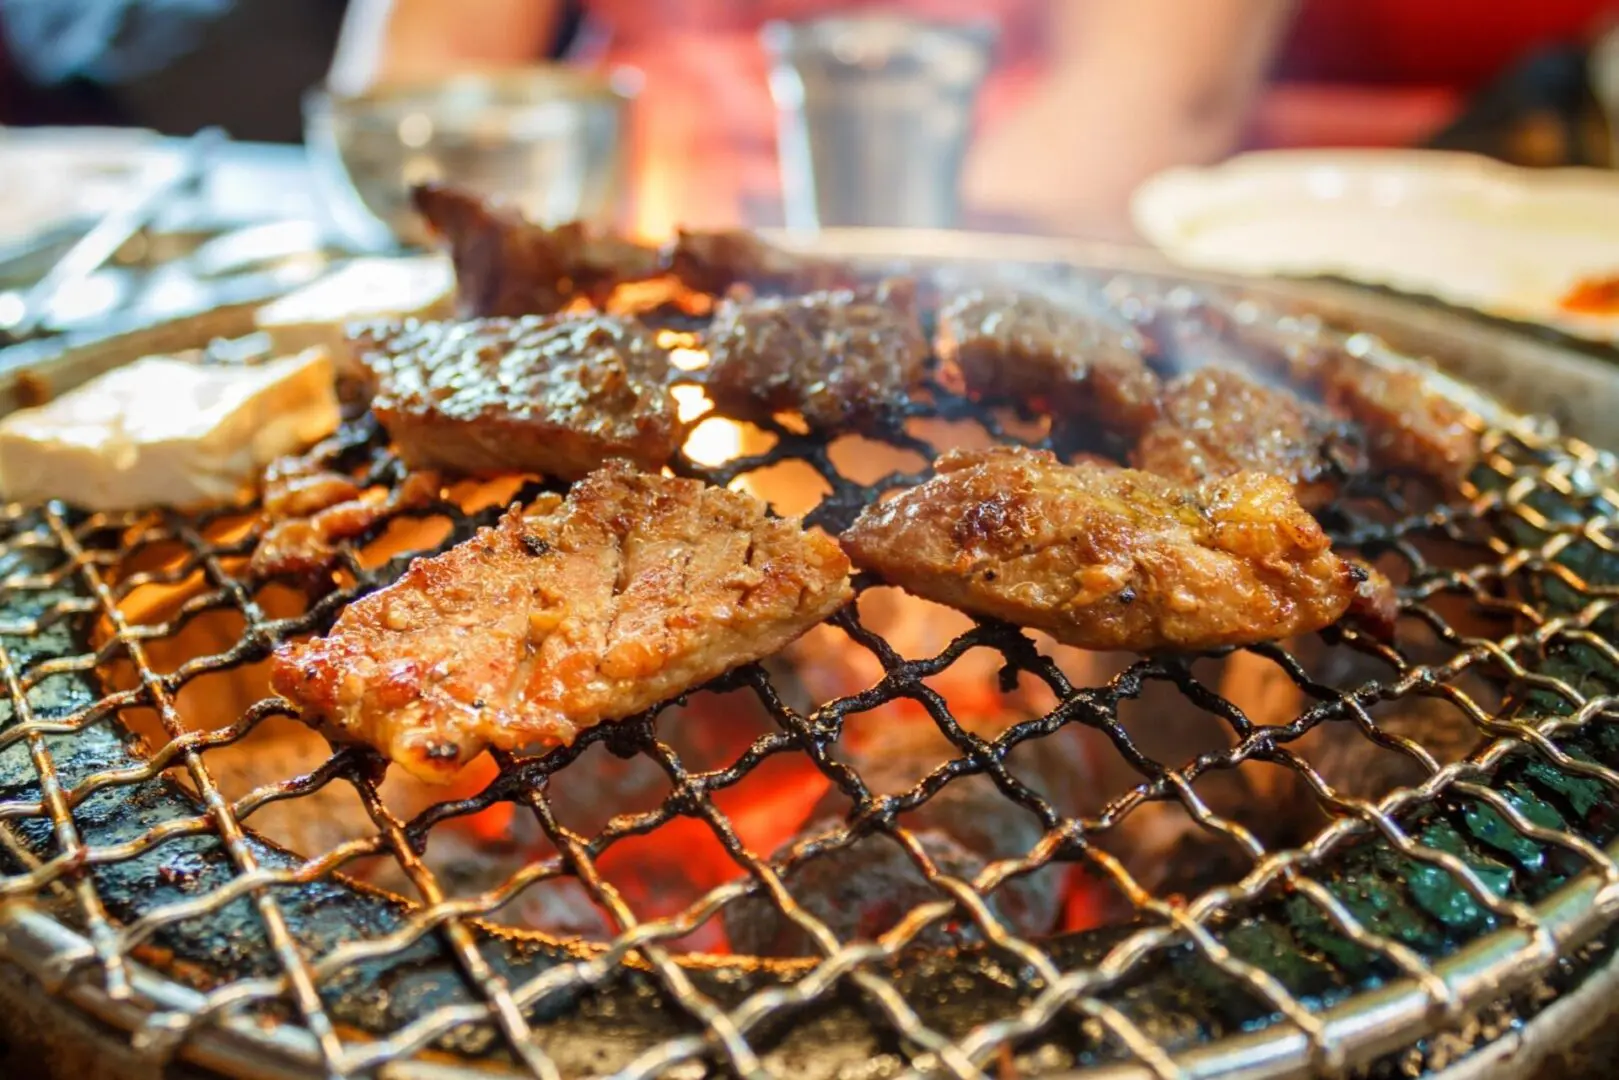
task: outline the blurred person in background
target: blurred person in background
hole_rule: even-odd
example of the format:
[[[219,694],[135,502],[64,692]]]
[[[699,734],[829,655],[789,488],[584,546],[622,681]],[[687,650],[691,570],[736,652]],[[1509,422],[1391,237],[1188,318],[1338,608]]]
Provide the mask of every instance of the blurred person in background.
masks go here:
[[[760,224],[780,218],[780,185],[775,163],[774,116],[758,29],[765,21],[888,8],[939,21],[996,21],[999,30],[996,66],[980,97],[979,121],[963,180],[965,202],[977,221],[1009,222],[1051,233],[1117,235],[1129,192],[1142,178],[1167,165],[1213,161],[1246,146],[1408,145],[1430,141],[1481,87],[1534,51],[1562,41],[1575,60],[1527,87],[1531,96],[1583,92],[1579,41],[1595,21],[1619,14],[1619,0],[1538,0],[1534,3],[1478,3],[1474,0],[908,0],[902,3],[817,0],[0,0],[0,122],[123,122],[179,135],[216,123],[240,139],[298,140],[300,94],[326,77],[339,93],[563,56],[576,63],[630,64],[646,78],[633,123],[639,229],[661,234],[678,221],[698,225]],[[1495,112],[1524,108],[1510,99]]]
[[[828,3],[824,0],[594,0],[585,4],[586,24],[571,53],[577,61],[634,66],[645,78],[633,121],[638,230],[659,235],[679,223],[709,227],[779,221],[781,190],[775,155],[775,117],[758,30],[770,19],[804,20],[835,13],[890,10],[941,22],[995,21],[998,29],[996,65],[980,96],[980,120],[963,181],[968,211],[1051,232],[1116,231],[1128,193],[1139,179],[1167,163],[1214,160],[1232,149],[1291,8],[1289,0],[918,0],[905,3]],[[379,83],[415,81],[465,69],[515,64],[545,54],[565,6],[552,0],[353,0],[333,69],[332,88],[351,93]]]
[[[758,29],[768,19],[804,20],[835,13],[890,9],[946,23],[991,19],[998,25],[997,63],[980,97],[978,125],[963,176],[963,199],[973,217],[1061,234],[1117,236],[1125,231],[1127,196],[1144,177],[1169,165],[1213,162],[1238,149],[1256,146],[1400,146],[1423,142],[1442,130],[1472,93],[1535,50],[1557,42],[1576,43],[1595,23],[1619,10],[1619,0],[1538,0],[1534,3],[1478,3],[1473,0],[918,0],[889,4],[809,0],[586,0],[586,29],[571,50],[579,62],[623,63],[640,69],[645,78],[632,135],[639,166],[637,225],[658,234],[678,223],[721,225],[770,223],[781,212],[772,109]],[[437,77],[451,71],[520,63],[546,52],[569,5],[550,0],[353,0],[331,76],[340,93],[381,83]]]

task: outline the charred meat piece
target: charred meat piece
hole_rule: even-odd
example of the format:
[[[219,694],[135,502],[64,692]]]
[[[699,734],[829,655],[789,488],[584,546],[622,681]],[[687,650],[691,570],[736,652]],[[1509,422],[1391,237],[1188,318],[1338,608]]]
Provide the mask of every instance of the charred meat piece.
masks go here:
[[[786,298],[730,299],[721,304],[707,339],[710,356],[706,387],[721,410],[756,419],[781,411],[798,411],[812,428],[831,429],[858,427],[878,416],[921,378],[929,350],[916,313],[914,282],[895,279],[870,288],[821,292]]]
[[[347,425],[303,454],[279,458],[266,469],[260,501],[267,527],[252,557],[250,571],[257,577],[287,576],[310,579],[328,572],[338,559],[340,543],[360,537],[394,515],[430,506],[438,497],[443,482],[435,472],[409,473],[395,485],[372,485],[343,469],[363,463],[363,455],[381,450],[372,442],[377,433],[374,422]]]
[[[783,877],[794,899],[843,942],[875,939],[919,906],[947,898],[947,894],[929,883],[909,854],[891,837],[875,833],[802,861]],[[969,883],[993,860],[1026,857],[1044,835],[1039,820],[983,774],[956,777],[920,805],[898,817],[897,823],[911,831],[940,872]],[[930,720],[897,723],[845,758],[875,795],[902,794],[941,764],[965,756]],[[1092,778],[1072,731],[1060,731],[1018,744],[1006,758],[1011,773],[1065,814],[1074,813],[1075,791]],[[768,897],[753,896],[725,908],[725,926],[733,950],[746,955],[795,956],[816,954],[815,942],[796,924],[782,917]],[[1063,867],[1051,866],[1006,881],[987,896],[988,906],[1013,933],[1026,937],[1052,931],[1062,900]],[[960,914],[929,926],[915,941],[934,947],[968,944],[982,937],[972,919]],[[811,814],[801,836],[816,836],[838,826],[850,810],[849,798],[834,788]],[[1000,733],[984,724],[967,724],[988,740]]]
[[[678,447],[683,436],[674,398],[667,385],[672,368],[651,331],[632,319],[596,313],[502,319],[372,325],[355,338],[357,355],[369,370],[375,387],[372,409],[396,445],[401,459],[413,469],[440,469],[482,478],[530,471],[567,480],[579,479],[611,458],[624,458],[645,469],[659,469]]]
[[[414,187],[412,194],[416,209],[449,247],[457,281],[457,311],[464,317],[511,316],[555,313],[579,297],[599,308],[620,282],[650,278],[660,273],[658,252],[614,236],[594,234],[579,222],[548,228],[530,223],[517,210],[458,188],[433,184]]]
[[[1365,469],[1365,454],[1351,425],[1283,389],[1264,386],[1236,370],[1211,367],[1183,375],[1168,384],[1162,398],[1162,415],[1144,431],[1130,459],[1135,467],[1191,485],[1249,470],[1280,477],[1293,485],[1301,505],[1314,508],[1331,501],[1342,478]]]
[[[1158,378],[1145,366],[1145,341],[1130,327],[1076,311],[1049,297],[1006,291],[975,291],[956,297],[939,312],[935,344],[942,361],[957,372],[967,391],[975,397],[1025,404],[1063,419],[1076,417],[1096,422],[1131,438],[1157,416]]]
[[[350,604],[327,637],[283,646],[273,657],[272,684],[337,737],[368,742],[424,781],[445,781],[488,744],[504,748],[567,743],[584,727],[633,714],[776,650],[843,605],[851,595],[847,560],[833,542],[788,520],[766,518],[764,504],[749,496],[687,480],[639,473],[616,462],[579,482],[565,500],[551,496],[524,511],[514,508],[499,523],[439,556],[417,560],[396,584]]]
[[[663,266],[687,288],[714,296],[723,296],[738,284],[758,293],[797,293],[852,288],[858,280],[851,268],[841,264],[779,249],[750,232],[735,230],[705,232],[678,230],[676,239],[663,250]]]
[[[1329,405],[1358,421],[1367,433],[1368,448],[1374,461],[1383,468],[1429,476],[1452,485],[1465,478],[1482,455],[1480,419],[1497,412],[1485,403],[1469,404],[1480,396],[1432,368],[1397,358],[1340,354],[1323,365],[1319,374],[1320,393]]]
[[[308,579],[328,572],[338,560],[341,543],[360,537],[396,515],[433,505],[444,483],[437,473],[425,471],[409,473],[398,485],[360,490],[349,477],[332,473],[306,478],[296,494],[280,501],[282,505],[297,505],[300,514],[272,519],[253,554],[249,570],[258,577],[285,576]],[[327,499],[334,500],[321,507],[316,502]]]
[[[1425,475],[1451,485],[1465,477],[1481,457],[1480,425],[1507,426],[1514,420],[1498,402],[1427,364],[1392,352],[1371,337],[1357,336],[1346,343],[1325,336],[1284,313],[1248,302],[1255,309],[1240,317],[1225,306],[1206,300],[1182,305],[1153,334],[1180,367],[1199,367],[1216,357],[1248,364],[1316,394],[1332,409],[1361,425],[1372,462],[1380,468]]]
[[[841,538],[856,565],[926,599],[1040,630],[1081,649],[1132,651],[1199,650],[1277,639],[1322,629],[1352,609],[1386,632],[1391,585],[1373,570],[1338,557],[1318,523],[1298,504],[1289,483],[1253,472],[1191,486],[1143,472],[1089,463],[1065,466],[1048,453],[1012,448],[949,452],[937,461],[938,476],[888,501],[869,507]]]
[[[342,502],[358,498],[364,487],[353,477],[327,467],[331,456],[341,450],[335,436],[318,445],[306,454],[285,456],[271,463],[265,471],[261,500],[264,513],[273,519],[304,517]]]

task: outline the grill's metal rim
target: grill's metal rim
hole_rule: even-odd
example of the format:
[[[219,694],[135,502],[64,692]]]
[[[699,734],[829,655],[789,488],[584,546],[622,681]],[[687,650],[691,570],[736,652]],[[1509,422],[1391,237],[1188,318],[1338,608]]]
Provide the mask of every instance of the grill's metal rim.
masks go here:
[[[1409,1045],[1431,1006],[1429,998],[1413,980],[1402,980],[1355,996],[1321,1014],[1327,1038],[1354,1051],[1349,1059],[1365,1061]],[[1285,1031],[1285,1022],[1261,1032],[1233,1037],[1177,1055],[1175,1059],[1189,1080],[1258,1080],[1262,1077],[1303,1076],[1309,1072],[1308,1042],[1302,1033]],[[1513,927],[1485,937],[1433,966],[1465,1009],[1475,1008],[1544,973],[1557,961],[1555,956],[1539,967],[1510,968],[1512,979],[1502,979],[1494,969],[1529,942],[1528,933]],[[1597,873],[1589,871],[1534,908],[1560,948],[1572,948],[1591,939],[1612,923],[1619,912],[1619,886],[1603,886]],[[1153,1076],[1147,1068],[1119,1064],[1084,1073],[1087,1080],[1134,1080]],[[1619,843],[1607,849],[1609,856],[1619,855]],[[1594,1011],[1600,1000],[1587,1003]]]
[[[1583,402],[1619,399],[1619,371],[1576,351],[1487,329],[1460,317],[1333,285],[1252,282],[1174,269],[1148,252],[1016,238],[966,238],[956,235],[852,231],[823,238],[814,248],[829,255],[922,263],[1043,263],[1080,271],[1163,274],[1201,285],[1240,285],[1259,295],[1306,302],[1330,320],[1344,318],[1410,347],[1414,334],[1449,338],[1464,352],[1487,342],[1490,351],[1474,354],[1474,366],[1500,370],[1513,354],[1551,364],[1553,371],[1537,370],[1532,388],[1542,392],[1565,377],[1600,388],[1600,394],[1571,391]],[[1400,981],[1355,996],[1319,1015],[1356,1062],[1408,1045],[1431,1004],[1414,982]],[[206,1066],[261,1066],[247,1075],[298,1076],[319,1071],[312,1040],[293,1027],[271,1031],[241,1023],[193,1033],[179,1053]],[[1309,1069],[1306,1039],[1283,1022],[1253,1034],[1228,1038],[1177,1054],[1175,1061],[1190,1076],[1299,1076]],[[251,312],[244,308],[164,325],[65,351],[44,365],[63,364],[76,374],[148,351],[204,345],[209,338],[251,331]],[[1535,968],[1503,965],[1526,935],[1511,928],[1488,935],[1434,965],[1447,984],[1461,989],[1468,1007],[1484,1004],[1512,985],[1541,975],[1556,957]],[[1604,891],[1595,872],[1586,872],[1534,908],[1561,947],[1579,944],[1612,924],[1619,907],[1619,890]],[[51,986],[52,960],[86,940],[32,906],[17,904],[0,913],[0,937],[23,965]],[[71,979],[59,989],[70,1001],[91,1014],[130,1030],[144,1013],[138,1000],[116,1000],[89,980]],[[145,967],[130,965],[141,976],[134,987],[158,1009],[185,1009],[196,993]],[[471,1070],[415,1061],[390,1065],[390,1074],[406,1077],[491,1076],[489,1062]],[[1084,1075],[1116,1077],[1151,1075],[1140,1067],[1122,1064]],[[1499,381],[1487,373],[1474,379],[1491,386]]]
[[[1327,1036],[1345,1048],[1349,1062],[1363,1062],[1408,1045],[1418,1037],[1432,1002],[1416,982],[1407,978],[1358,995],[1321,1013]],[[1282,1020],[1259,1032],[1229,1038],[1172,1056],[1187,1080],[1273,1080],[1310,1075],[1309,1040]],[[270,1031],[233,1019],[195,1033],[180,1051],[185,1058],[203,1066],[260,1064],[264,1070],[239,1075],[273,1078],[317,1075],[319,1058],[312,1036],[287,1025]],[[1478,1007],[1545,973],[1558,959],[1552,955],[1541,967],[1514,966],[1507,979],[1496,969],[1528,943],[1528,933],[1513,927],[1491,934],[1433,965],[1464,1010]],[[1613,923],[1619,912],[1619,885],[1603,886],[1597,873],[1589,870],[1533,909],[1560,948],[1570,948],[1590,940]],[[0,934],[8,956],[38,977],[47,977],[52,956],[89,949],[89,941],[31,906],[19,904],[0,914]],[[134,1031],[143,1012],[136,1002],[115,1000],[91,980],[79,978],[62,987],[62,994],[96,1018]],[[134,962],[132,985],[163,1011],[193,1011],[202,996]],[[402,1062],[389,1066],[398,1080],[445,1080],[456,1077],[521,1076],[487,1064],[468,1070],[423,1062]],[[1067,1075],[1088,1080],[1150,1080],[1154,1074],[1144,1066],[1123,1064]],[[1584,1009],[1594,1013],[1605,1001],[1599,995],[1585,1000]],[[1522,1037],[1548,1017],[1532,1017]],[[1604,969],[1619,973],[1619,956]],[[1606,851],[1619,860],[1618,842]]]

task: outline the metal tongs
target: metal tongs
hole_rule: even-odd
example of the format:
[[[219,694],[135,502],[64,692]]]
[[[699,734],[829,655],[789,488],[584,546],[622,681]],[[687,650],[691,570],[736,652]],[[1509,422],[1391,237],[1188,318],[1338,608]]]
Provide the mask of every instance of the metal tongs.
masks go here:
[[[222,129],[210,127],[200,131],[189,139],[178,169],[135,191],[131,198],[110,210],[35,283],[22,294],[20,301],[0,308],[0,348],[45,335],[43,325],[56,297],[66,288],[79,284],[107,263],[126,243],[148,225],[170,198],[202,175],[214,151],[228,139]]]

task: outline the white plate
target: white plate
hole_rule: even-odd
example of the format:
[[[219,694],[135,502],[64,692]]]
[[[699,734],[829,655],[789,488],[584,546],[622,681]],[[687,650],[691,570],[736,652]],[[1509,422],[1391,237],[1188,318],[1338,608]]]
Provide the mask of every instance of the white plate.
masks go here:
[[[1345,151],[1277,151],[1243,155],[1211,168],[1174,168],[1150,179],[1135,192],[1131,210],[1137,229],[1171,259],[1185,265],[1247,274],[1334,275],[1433,297],[1503,317],[1545,324],[1578,336],[1608,342],[1619,341],[1619,315],[1576,315],[1562,308],[1561,301],[1580,280],[1619,276],[1619,173],[1590,169],[1524,170],[1472,155],[1422,151],[1349,150]]]

